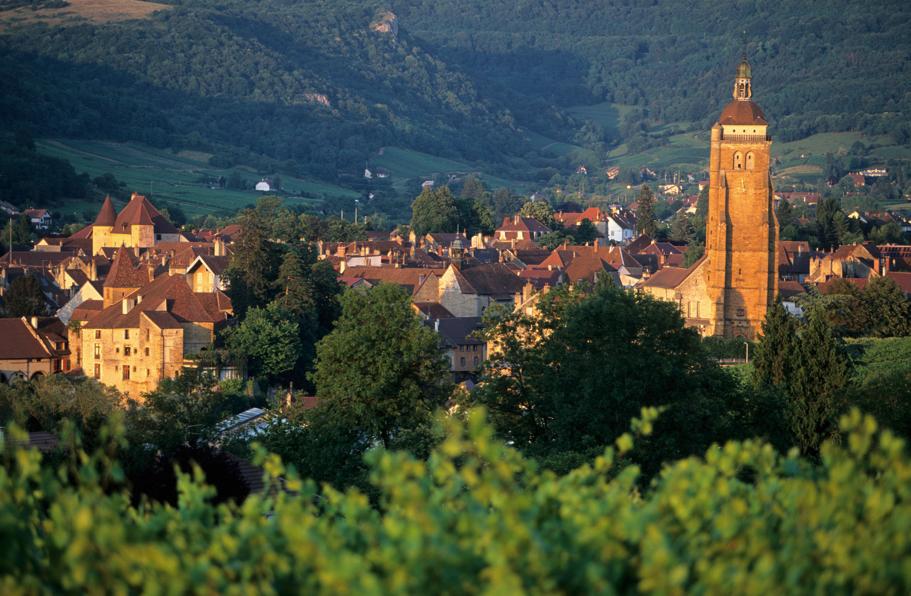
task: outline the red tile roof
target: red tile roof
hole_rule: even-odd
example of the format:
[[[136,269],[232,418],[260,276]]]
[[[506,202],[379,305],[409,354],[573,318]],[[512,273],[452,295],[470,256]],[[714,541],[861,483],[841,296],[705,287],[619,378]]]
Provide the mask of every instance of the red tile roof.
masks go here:
[[[226,320],[231,308],[230,301],[222,292],[208,293],[196,293],[191,290],[184,275],[162,275],[141,289],[131,294],[125,299],[135,303],[124,315],[122,301],[107,308],[87,322],[86,328],[139,328],[140,314],[149,311],[168,311],[178,322],[216,323]]]
[[[616,274],[616,269],[610,265],[608,261],[598,254],[592,253],[578,254],[566,268],[565,273],[568,280],[573,283],[585,280],[592,282],[596,281],[602,274]]]
[[[546,233],[551,230],[536,219],[528,217],[515,216],[511,217],[506,216],[503,220],[501,226],[497,228],[496,233],[502,232],[511,232],[524,231],[538,233]]]
[[[514,271],[504,264],[498,263],[488,263],[461,269],[456,268],[455,272],[463,294],[471,294],[493,296],[503,296],[512,295],[521,291],[524,285],[524,281],[518,277]]]
[[[81,240],[90,239],[92,236],[92,224],[89,224],[80,230],[70,235],[69,240]]]
[[[431,274],[441,275],[446,270],[437,268],[410,268],[357,266],[359,267],[346,267],[344,274],[344,278],[359,278],[364,279],[374,284],[385,282],[405,287],[412,291],[424,281]]]
[[[104,287],[115,288],[141,288],[151,281],[151,275],[149,269],[146,264],[140,263],[136,257],[126,248],[120,246],[115,255],[110,270],[104,282]]]
[[[799,282],[791,280],[792,281],[782,280],[779,283],[779,294],[784,299],[788,299],[798,295],[805,294],[806,290]]]
[[[666,267],[657,271],[642,283],[640,287],[651,287],[673,289],[677,287],[701,264],[705,257],[705,255],[688,268],[672,267]]]
[[[0,318],[0,359],[16,360],[21,359],[35,359],[56,357],[58,352],[45,336],[46,332],[35,330],[27,319],[23,318]],[[59,336],[62,331],[54,329],[55,335]]]
[[[71,321],[86,321],[95,316],[103,310],[103,300],[95,300],[86,300],[74,309],[71,315]]]
[[[144,196],[134,193],[126,207],[120,213],[114,222],[113,231],[117,233],[128,233],[132,225],[153,225],[155,233],[165,233],[174,234],[179,232],[176,227],[163,216],[158,211]]]
[[[93,225],[102,226],[114,226],[117,216],[115,209],[111,200],[110,196],[106,196]]]
[[[902,272],[890,271],[886,273],[886,277],[893,279],[906,295],[911,296],[911,272]]]
[[[762,110],[758,105],[751,101],[733,100],[723,109],[719,118],[718,122],[723,125],[766,125],[767,121]]]

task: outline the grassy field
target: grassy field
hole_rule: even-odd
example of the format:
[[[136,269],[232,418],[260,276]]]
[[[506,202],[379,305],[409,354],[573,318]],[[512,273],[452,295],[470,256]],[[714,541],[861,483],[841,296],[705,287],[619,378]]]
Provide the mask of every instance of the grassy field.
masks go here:
[[[628,147],[624,143],[609,153],[609,165],[615,165],[624,168],[635,168],[646,166],[654,170],[670,170],[677,169],[685,171],[694,171],[706,168],[708,163],[709,141],[708,132],[689,132],[668,136],[667,144],[637,153],[629,153]]]
[[[523,190],[528,184],[478,171],[477,167],[464,162],[407,149],[396,147],[384,147],[371,160],[372,166],[383,168],[391,174],[394,186],[401,192],[405,181],[410,178],[431,178],[438,174],[455,174],[460,175],[476,172],[488,188],[508,187],[515,190]]]
[[[13,9],[0,11],[0,28],[20,24],[44,23],[51,25],[75,24],[86,20],[96,23],[102,23],[147,18],[156,11],[171,9],[170,5],[141,0],[68,0],[66,6],[55,8],[42,8],[36,9],[26,6]]]
[[[189,216],[213,213],[224,215],[255,202],[259,195],[255,192],[208,188],[201,180],[206,177],[230,176],[233,171],[211,167],[206,162],[208,155],[195,152],[182,152],[178,154],[133,143],[120,143],[104,141],[46,139],[36,142],[40,152],[68,160],[78,172],[86,172],[93,177],[108,173],[112,174],[130,190],[146,194],[159,201],[176,204]],[[303,191],[309,198],[289,196],[284,199],[288,204],[314,208],[334,199],[350,200],[359,196],[356,192],[326,183],[282,175],[282,187],[286,192],[296,194]],[[97,206],[74,201],[67,203],[64,212],[82,213],[85,209],[97,210]],[[250,169],[238,168],[238,172],[251,184],[261,178]]]
[[[630,111],[635,108],[632,106],[605,102],[598,104],[571,107],[565,110],[580,120],[590,120],[602,126],[608,132],[612,134],[616,134],[619,128],[620,120]]]

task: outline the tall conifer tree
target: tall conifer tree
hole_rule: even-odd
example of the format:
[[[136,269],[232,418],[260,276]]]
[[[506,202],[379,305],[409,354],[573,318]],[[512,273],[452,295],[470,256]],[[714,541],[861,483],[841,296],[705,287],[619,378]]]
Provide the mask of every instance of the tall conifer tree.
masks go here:
[[[654,239],[657,233],[657,223],[655,213],[655,198],[653,193],[647,185],[643,184],[639,193],[637,200],[636,218],[637,232],[640,234],[644,234]]]

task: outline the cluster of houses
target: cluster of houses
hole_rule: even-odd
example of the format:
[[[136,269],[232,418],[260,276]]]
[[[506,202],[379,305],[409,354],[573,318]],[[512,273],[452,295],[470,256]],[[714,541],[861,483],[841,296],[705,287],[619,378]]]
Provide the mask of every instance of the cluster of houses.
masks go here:
[[[182,367],[198,365],[199,357],[212,347],[216,332],[234,315],[223,277],[234,241],[243,230],[235,224],[216,231],[181,232],[144,197],[135,193],[119,214],[106,198],[94,222],[69,237],[45,237],[29,251],[11,251],[0,257],[0,301],[18,276],[33,275],[38,279],[49,310],[56,317],[0,318],[0,382],[60,372],[90,376],[134,397],[154,389],[163,378],[173,377]],[[391,282],[409,293],[415,313],[439,335],[455,381],[473,382],[488,356],[488,345],[477,336],[485,311],[492,306],[530,310],[537,298],[555,286],[608,279],[622,287],[647,292],[685,307],[676,289],[689,272],[683,265],[686,245],[637,236],[635,217],[629,210],[592,207],[580,212],[556,212],[555,220],[568,229],[589,220],[600,236],[591,243],[576,245],[567,242],[550,251],[537,242],[552,230],[535,219],[517,215],[504,218],[493,234],[433,233],[404,237],[395,232],[370,232],[364,241],[317,243],[318,256],[332,264],[342,284],[355,290]],[[862,244],[844,246],[833,252],[812,251],[807,242],[780,241],[778,259],[779,291],[785,301],[792,301],[812,284],[825,293],[835,279],[847,279],[861,287],[875,276],[891,276],[907,294],[911,294],[911,246]],[[240,371],[225,369],[215,373],[230,376]]]
[[[7,295],[15,279],[28,274],[38,279],[48,312],[56,312],[56,317],[9,318],[0,320],[0,380],[7,381],[56,372],[85,374],[135,397],[154,389],[162,378],[173,377],[191,358],[212,347],[215,332],[233,313],[230,300],[225,294],[221,276],[227,266],[232,238],[240,231],[235,225],[202,239],[177,230],[143,195],[134,194],[119,214],[108,197],[104,202],[94,222],[69,237],[44,237],[29,251],[11,250],[0,258],[0,299]]]

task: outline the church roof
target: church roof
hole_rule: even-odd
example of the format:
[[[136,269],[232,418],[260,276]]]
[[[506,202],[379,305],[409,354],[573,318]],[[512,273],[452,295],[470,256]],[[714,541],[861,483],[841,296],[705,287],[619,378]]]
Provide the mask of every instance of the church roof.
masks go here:
[[[102,226],[113,226],[117,217],[115,209],[111,200],[110,196],[106,196],[93,225]]]
[[[750,100],[733,100],[723,109],[719,118],[718,122],[723,125],[766,125],[768,123],[762,110],[757,104]]]

